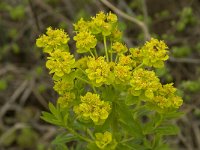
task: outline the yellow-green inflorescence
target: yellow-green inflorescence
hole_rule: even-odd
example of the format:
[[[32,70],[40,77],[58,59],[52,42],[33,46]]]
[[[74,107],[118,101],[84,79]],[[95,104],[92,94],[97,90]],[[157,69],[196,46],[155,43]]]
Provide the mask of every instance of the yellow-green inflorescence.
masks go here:
[[[103,149],[110,150],[114,150],[117,144],[118,143],[114,140],[116,139],[113,139],[112,134],[109,132],[107,131],[103,133],[96,133],[95,136],[95,142],[98,148]]]
[[[76,35],[73,38],[76,44],[76,52],[81,53],[80,57],[76,58],[69,51],[68,42],[70,37],[61,29],[47,28],[47,32],[38,38],[36,42],[37,46],[43,48],[44,52],[48,54],[46,66],[53,75],[54,84],[54,89],[58,92],[59,96],[57,103],[59,105],[64,109],[68,109],[73,111],[79,121],[84,122],[92,122],[96,125],[103,125],[108,118],[112,111],[113,107],[112,108],[113,100],[117,102],[122,94],[121,93],[135,97],[139,97],[140,101],[142,101],[141,105],[152,104],[159,108],[154,111],[165,111],[176,110],[182,105],[182,101],[181,97],[177,96],[176,88],[171,84],[162,85],[159,79],[153,70],[155,68],[160,68],[164,67],[164,62],[169,58],[168,53],[169,53],[167,45],[162,41],[152,38],[140,47],[129,48],[121,41],[122,37],[122,32],[119,30],[116,15],[111,13],[106,14],[101,12],[87,21],[82,18],[74,25]],[[109,132],[95,134],[96,138],[95,142],[99,149],[103,149],[109,145],[113,141],[112,134]],[[114,100],[109,98],[109,91],[107,95],[102,94],[109,87],[115,90],[116,97]]]
[[[107,118],[111,109],[111,107],[109,103],[102,100],[101,101],[99,95],[88,92],[85,96],[81,96],[81,104],[78,104],[80,105],[74,107],[74,111],[78,116],[80,118],[87,121],[87,120],[91,120],[90,119],[97,125],[103,124],[104,122]]]
[[[154,71],[145,69],[145,67],[152,67],[159,68],[164,66],[164,61],[168,59],[168,47],[164,42],[153,38],[145,43],[142,47],[128,49],[126,45],[121,42],[121,38],[122,34],[118,28],[117,19],[117,15],[110,13],[106,14],[101,12],[94,17],[92,17],[90,21],[86,21],[82,18],[74,25],[76,34],[74,37],[76,44],[77,52],[88,54],[83,57],[76,60],[72,54],[70,54],[67,44],[69,37],[62,29],[54,29],[50,27],[47,30],[46,35],[42,35],[36,42],[38,47],[43,47],[45,52],[49,54],[46,66],[55,77],[55,84],[54,88],[61,96],[59,99],[59,103],[68,102],[66,97],[64,101],[64,95],[74,89],[74,77],[71,81],[63,79],[73,72],[77,70],[76,68],[80,69],[83,74],[81,75],[87,75],[84,78],[91,87],[101,87],[107,85],[113,86],[118,85],[122,85],[128,87],[128,92],[134,96],[141,96],[147,99],[148,102],[156,103],[158,107],[163,109],[172,107],[176,108],[180,107],[182,103],[182,99],[176,95],[175,88],[171,85],[162,85],[159,80]],[[82,116],[88,119],[90,118],[96,123],[100,121],[105,120],[105,116],[107,117],[110,107],[108,104],[102,101],[98,100],[97,95],[93,96],[90,93],[90,102],[95,102],[104,103],[108,109],[105,114],[104,119],[98,117],[98,113],[102,113],[99,105],[95,106],[89,106],[89,102],[83,102],[81,99],[81,104],[75,107],[76,113],[79,117]],[[101,50],[97,51],[98,40],[104,43],[105,56],[101,56]],[[105,39],[110,39],[111,46],[109,48],[107,45],[109,41]],[[94,112],[88,111],[92,108],[96,108]],[[97,98],[92,101],[91,99],[95,97]],[[90,107],[87,109],[83,107]]]

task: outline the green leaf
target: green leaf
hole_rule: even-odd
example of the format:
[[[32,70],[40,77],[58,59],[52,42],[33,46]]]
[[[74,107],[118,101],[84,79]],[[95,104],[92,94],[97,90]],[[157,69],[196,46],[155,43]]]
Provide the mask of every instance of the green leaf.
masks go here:
[[[88,150],[100,150],[96,145],[94,142],[93,143],[89,143],[87,146]]]
[[[139,97],[137,96],[135,96],[128,94],[125,100],[125,104],[129,106],[132,105],[136,104],[139,100]]]
[[[51,113],[55,116],[58,116],[59,114],[59,113],[55,106],[51,103],[48,104],[50,105],[48,105]]]
[[[55,116],[50,113],[46,112],[42,112],[42,114],[41,119],[42,119],[47,122],[52,124],[61,126],[62,124],[62,122],[55,117]]]
[[[56,145],[56,146],[55,150],[68,150],[67,146],[63,144],[59,145]]]
[[[129,133],[133,136],[139,138],[139,137],[141,138],[143,136],[142,131],[142,129],[138,121],[136,121],[133,117],[129,107],[123,103],[119,103],[121,104],[118,104],[116,109],[118,110],[119,118],[119,122],[120,120],[121,124],[127,132],[128,133]]]
[[[184,115],[184,112],[179,112],[173,111],[175,112],[169,112],[163,115],[163,118],[168,120],[173,119],[179,118]]]
[[[163,126],[162,126],[155,129],[155,132],[161,135],[174,135],[178,134],[179,130],[179,128],[175,125],[169,125],[171,124]]]
[[[66,143],[71,141],[76,140],[76,136],[74,136],[69,134],[63,133],[61,134],[56,136],[56,137],[52,142],[53,145],[62,145]]]

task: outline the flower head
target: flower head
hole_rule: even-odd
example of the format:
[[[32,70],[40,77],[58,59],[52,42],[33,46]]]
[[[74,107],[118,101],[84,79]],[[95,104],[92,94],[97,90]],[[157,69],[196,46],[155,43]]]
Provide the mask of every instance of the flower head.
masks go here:
[[[103,124],[104,122],[107,118],[109,114],[109,112],[111,108],[109,103],[101,100],[100,99],[99,95],[95,94],[90,93],[92,92],[87,92],[85,96],[81,96],[81,101],[82,103],[77,106],[74,107],[74,111],[78,116],[78,117],[83,119],[84,120],[90,120],[90,119],[97,125]]]
[[[106,62],[104,57],[92,58],[90,57],[87,63],[88,69],[87,67],[86,72],[87,74],[89,79],[93,82],[95,86],[101,86],[103,84],[110,84],[111,78],[111,72],[110,68],[111,68],[110,64],[107,62]]]
[[[72,54],[71,56],[69,52],[64,52],[60,50],[56,50],[55,52],[51,53],[50,52],[50,57],[48,57],[48,59],[46,63],[46,66],[49,70],[50,68],[50,73],[55,73],[56,76],[61,77],[65,75],[65,74],[69,74],[74,66],[75,60]]]
[[[128,48],[123,44],[119,42],[115,42],[114,44],[113,42],[112,49],[113,51],[118,54],[122,54],[128,51]]]
[[[37,39],[36,44],[39,47],[43,47],[44,52],[49,53],[53,52],[56,49],[60,49],[61,51],[61,49],[65,51],[66,49],[68,52],[68,48],[67,44],[69,40],[69,39],[68,35],[63,31],[65,30],[59,29],[53,29],[50,27],[48,28],[47,29],[46,36],[45,34],[41,36],[41,37]]]
[[[59,104],[61,108],[65,108],[69,107],[69,105],[75,98],[75,94],[70,92],[66,92],[66,93],[58,98],[57,103],[58,104]]]
[[[61,80],[53,82],[55,83],[54,87],[53,87],[55,91],[62,95],[67,92],[73,89],[74,85],[74,84],[73,80],[67,80],[63,79]]]
[[[136,69],[133,73],[132,77],[130,81],[131,88],[130,91],[134,96],[138,96],[142,94],[144,94],[147,98],[151,98],[150,99],[154,97],[154,93],[159,87],[161,85],[158,78],[155,74],[155,72],[142,69],[141,67],[140,69]]]
[[[120,65],[116,65],[114,68],[114,74],[116,78],[115,77],[115,82],[118,84],[127,84],[128,80],[129,81],[131,77],[131,68],[130,66]]]
[[[183,101],[181,97],[177,96],[175,92],[176,92],[176,88],[173,87],[173,84],[165,84],[167,85],[160,86],[160,87],[156,93],[156,95],[153,100],[153,103],[156,103],[159,107],[163,109],[172,108],[178,108],[182,105]]]
[[[103,133],[96,133],[95,136],[96,137],[95,142],[97,146],[101,149],[104,149],[108,144],[112,142],[112,134],[109,132],[107,131]]]
[[[90,33],[92,32],[86,31],[82,31],[78,33],[76,34],[78,35],[74,36],[74,40],[76,41],[76,46],[78,50],[76,51],[79,53],[84,53],[90,51],[90,49],[95,48],[96,44],[97,44],[97,40],[95,36]]]
[[[149,42],[146,42],[144,46],[141,49],[141,54],[143,57],[143,63],[148,66],[152,66],[156,68],[160,68],[164,66],[164,61],[168,59],[169,58],[168,54],[168,50],[167,50],[168,48],[166,44],[162,41],[160,41],[156,39],[152,38]]]

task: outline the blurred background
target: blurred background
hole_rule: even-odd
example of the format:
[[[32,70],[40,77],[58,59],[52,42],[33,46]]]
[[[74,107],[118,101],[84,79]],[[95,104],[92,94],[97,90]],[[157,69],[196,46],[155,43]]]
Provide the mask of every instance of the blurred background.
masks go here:
[[[174,82],[174,85],[179,89],[178,93],[184,97],[184,104],[181,109],[186,114],[176,122],[180,126],[181,130],[178,136],[170,136],[167,140],[175,150],[200,150],[200,0],[104,0],[0,0],[0,150],[44,150],[51,149],[50,141],[56,136],[56,128],[46,123],[40,119],[41,111],[49,110],[47,105],[49,101],[55,102],[58,94],[52,90],[53,83],[47,69],[45,67],[45,55],[35,45],[36,38],[40,35],[45,32],[46,28],[50,26],[57,28],[62,28],[69,33],[70,37],[74,36],[73,29],[73,24],[82,17],[89,18],[100,11],[110,12],[111,11],[117,13],[120,22],[119,26],[124,33],[125,44],[129,47],[134,47],[142,45],[151,36],[165,41],[169,47],[170,51],[170,58],[166,64],[166,68],[156,70],[157,75],[161,78],[162,83]],[[72,39],[70,42],[71,51],[75,50],[75,43]]]

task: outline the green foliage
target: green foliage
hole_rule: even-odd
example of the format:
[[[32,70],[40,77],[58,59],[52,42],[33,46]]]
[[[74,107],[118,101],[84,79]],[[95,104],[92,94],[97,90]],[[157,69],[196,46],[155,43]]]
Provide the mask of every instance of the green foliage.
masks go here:
[[[35,131],[32,130],[34,129],[28,128],[24,128],[20,131],[22,132],[18,135],[16,140],[18,145],[23,148],[27,148],[34,147],[39,136],[38,135]]]
[[[5,79],[0,79],[0,91],[6,90],[8,86],[7,80]]]
[[[172,47],[173,51],[171,52],[173,52],[173,56],[176,57],[185,57],[190,55],[191,53],[191,48],[188,46],[182,46],[178,47]]]
[[[198,81],[183,81],[181,85],[180,86],[186,91],[188,91],[194,93],[200,91],[200,80],[196,80]]]
[[[179,130],[177,126],[172,124],[170,120],[180,117],[178,110],[183,101],[177,94],[176,88],[174,88],[172,83],[168,84],[162,85],[153,68],[164,68],[164,62],[169,58],[167,45],[162,41],[153,38],[140,47],[134,48],[128,48],[122,41],[122,34],[118,27],[117,16],[111,13],[106,14],[101,12],[87,21],[82,18],[74,25],[75,31],[76,52],[81,54],[77,60],[69,51],[68,43],[69,39],[68,35],[61,29],[56,29],[48,28],[47,33],[39,37],[36,43],[38,47],[42,47],[44,52],[48,54],[46,66],[53,75],[53,79],[55,84],[54,89],[58,92],[59,97],[55,105],[49,103],[50,112],[42,112],[41,118],[47,122],[65,129],[64,133],[59,135],[52,143],[58,149],[67,149],[66,142],[75,141],[82,144],[82,149],[97,150],[130,150],[153,150],[168,149],[164,140],[165,136],[177,134]],[[96,46],[101,43],[105,46],[102,48]]]
[[[177,30],[181,32],[182,31],[185,29],[187,25],[191,25],[195,23],[196,22],[196,18],[194,17],[192,8],[190,7],[185,7],[180,13],[180,15],[179,13],[180,17],[179,21],[178,21],[176,26]]]

